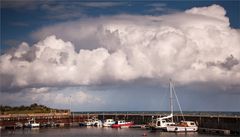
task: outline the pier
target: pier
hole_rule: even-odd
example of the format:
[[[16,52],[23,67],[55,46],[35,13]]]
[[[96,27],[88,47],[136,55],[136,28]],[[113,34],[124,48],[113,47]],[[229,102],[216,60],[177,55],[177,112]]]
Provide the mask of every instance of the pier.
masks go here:
[[[153,118],[159,117],[160,116],[165,114],[147,113],[113,113],[101,112],[89,113],[85,112],[85,113],[58,113],[36,114],[18,114],[0,115],[0,126],[3,128],[16,128],[16,123],[19,122],[24,124],[25,123],[30,119],[34,119],[39,123],[43,124],[47,123],[52,122],[58,125],[59,126],[74,126],[72,125],[78,126],[78,123],[83,122],[87,119],[90,118],[97,118],[101,120],[112,118],[116,120],[120,119],[124,119],[130,121],[134,121],[134,123],[139,125],[143,124],[147,124],[151,122]],[[184,117],[185,120],[189,120],[194,121],[198,124],[199,128],[199,132],[204,133],[209,133],[231,135],[240,135],[240,117],[239,115],[233,116],[229,116],[207,115],[189,115],[185,114]],[[178,122],[179,121],[183,120],[183,119],[182,115],[178,114],[177,113],[174,117],[174,121]]]

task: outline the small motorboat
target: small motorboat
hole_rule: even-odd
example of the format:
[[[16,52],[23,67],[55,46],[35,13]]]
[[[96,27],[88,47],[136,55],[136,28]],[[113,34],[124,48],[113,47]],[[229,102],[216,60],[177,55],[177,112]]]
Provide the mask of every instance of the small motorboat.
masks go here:
[[[93,122],[93,126],[102,127],[103,125],[101,120],[95,119]]]
[[[16,122],[15,125],[16,128],[22,128],[23,126],[24,125],[20,122]]]
[[[167,126],[167,131],[170,132],[196,132],[198,129],[198,127],[194,121],[181,121],[181,122],[175,125]]]
[[[115,125],[115,121],[112,119],[106,119],[103,124],[104,127],[111,127],[114,123]]]
[[[101,127],[102,125],[102,121],[95,118],[91,119],[88,119],[84,122],[83,123],[79,123],[79,126],[96,126]]]
[[[113,128],[121,128],[123,125],[124,129],[126,127],[128,127],[134,124],[133,122],[127,122],[124,120],[119,120],[115,122],[116,123],[111,126]]]
[[[94,124],[94,119],[88,119],[84,122],[85,126],[93,126]]]
[[[27,123],[23,124],[25,125],[25,127],[33,128],[40,127],[40,123],[36,123],[35,119],[33,119],[29,120]]]

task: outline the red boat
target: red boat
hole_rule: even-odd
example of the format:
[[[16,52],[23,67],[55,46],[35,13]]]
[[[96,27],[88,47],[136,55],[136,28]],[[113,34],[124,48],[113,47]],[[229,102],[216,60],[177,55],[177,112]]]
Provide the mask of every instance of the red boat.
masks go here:
[[[115,128],[119,128],[124,127],[128,127],[134,124],[133,122],[127,122],[124,120],[118,120],[120,121],[115,121],[117,122],[110,127]]]

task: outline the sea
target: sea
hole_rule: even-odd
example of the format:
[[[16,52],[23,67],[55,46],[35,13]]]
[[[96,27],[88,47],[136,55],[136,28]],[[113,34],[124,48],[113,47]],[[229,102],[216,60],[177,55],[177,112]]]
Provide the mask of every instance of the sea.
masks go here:
[[[212,135],[204,134],[200,134],[196,132],[182,133],[174,133],[155,131],[154,132],[144,129],[138,129],[126,128],[122,129],[108,128],[88,127],[73,127],[69,128],[36,128],[28,129],[6,130],[2,130],[1,133],[1,137],[144,137],[142,136],[151,137],[222,137],[224,136]]]

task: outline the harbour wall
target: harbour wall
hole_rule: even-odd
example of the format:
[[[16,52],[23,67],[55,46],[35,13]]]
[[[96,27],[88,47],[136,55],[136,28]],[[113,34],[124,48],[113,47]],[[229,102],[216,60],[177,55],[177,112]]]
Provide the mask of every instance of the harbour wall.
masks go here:
[[[174,121],[177,122],[179,122],[183,120],[190,121],[195,121],[198,125],[201,130],[201,128],[212,129],[221,129],[228,130],[232,133],[230,134],[238,134],[239,136],[240,130],[240,116],[222,116],[196,115],[184,115],[184,119],[182,115],[175,115],[174,117]],[[134,123],[136,124],[146,124],[151,122],[152,120],[153,119],[159,117],[159,115],[153,114],[110,114],[101,114],[97,116],[100,119],[105,119],[109,118],[118,119],[123,119],[136,122]]]
[[[93,113],[77,114],[71,113],[73,114],[67,113],[50,113],[48,114],[26,114],[4,115],[0,115],[0,126],[3,127],[13,127],[15,126],[17,122],[24,123],[28,122],[28,120],[35,119],[36,122],[43,123],[47,123],[51,122],[58,123],[62,125],[69,126],[73,123],[76,125],[79,125],[75,123],[78,123],[86,121],[85,120],[93,118],[97,118],[101,120],[109,119],[109,118],[117,120],[124,119],[128,121],[134,121],[135,124],[146,124],[151,123],[152,119],[162,116],[158,114],[147,114],[141,113],[143,114],[119,113],[113,114],[103,113]],[[224,116],[202,115],[184,115],[184,120],[181,114],[174,116],[174,121],[178,122],[183,120],[190,121],[195,121],[198,125],[200,129],[218,129],[229,130],[230,133],[239,135],[240,133],[240,116]]]

